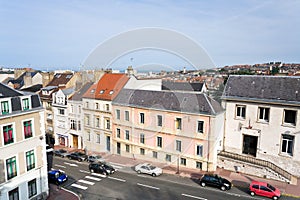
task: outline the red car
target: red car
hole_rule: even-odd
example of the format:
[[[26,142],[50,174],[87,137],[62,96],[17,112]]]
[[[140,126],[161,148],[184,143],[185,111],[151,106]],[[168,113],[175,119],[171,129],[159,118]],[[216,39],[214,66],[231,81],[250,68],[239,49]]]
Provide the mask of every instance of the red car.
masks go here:
[[[249,188],[250,190],[250,195],[252,196],[257,195],[272,198],[274,200],[276,200],[280,198],[281,194],[280,195],[280,190],[267,183],[263,182],[256,181],[252,181]]]

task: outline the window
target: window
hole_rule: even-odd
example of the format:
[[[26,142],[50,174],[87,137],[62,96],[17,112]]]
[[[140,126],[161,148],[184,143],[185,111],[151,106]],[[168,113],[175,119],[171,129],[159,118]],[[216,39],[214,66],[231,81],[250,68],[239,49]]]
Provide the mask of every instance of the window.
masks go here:
[[[296,116],[297,112],[293,110],[284,110],[284,123],[294,125],[295,127],[296,123]]]
[[[81,130],[81,121],[78,121],[78,130]]]
[[[89,109],[89,102],[85,102],[87,103],[85,104],[87,109]]]
[[[140,143],[144,144],[145,142],[145,135],[144,134],[140,134]]]
[[[106,104],[105,106],[105,110],[108,111],[109,111],[109,107],[110,109],[109,104]]]
[[[181,158],[180,160],[180,164],[186,166],[186,159],[185,158]]]
[[[129,140],[130,139],[129,132],[130,131],[126,130],[125,133],[126,140]]]
[[[26,98],[22,99],[22,110],[28,110],[30,107],[29,98]]]
[[[181,152],[181,141],[177,140],[176,141],[176,151]]]
[[[155,151],[153,151],[152,154],[153,154],[153,158],[157,158],[158,157],[158,153]]]
[[[29,198],[32,197],[37,194],[37,190],[36,179],[34,179],[28,182],[28,196]]]
[[[140,113],[140,123],[143,124],[145,123],[145,118],[144,113]]]
[[[65,111],[64,109],[58,109],[60,115],[64,115]]]
[[[75,130],[76,130],[76,120],[71,120],[71,122],[70,129]]]
[[[204,121],[198,121],[198,130],[197,128],[198,133],[204,133]]]
[[[259,108],[259,121],[263,121],[268,122],[269,120],[269,116],[270,108],[260,107]]]
[[[85,125],[89,126],[90,124],[90,116],[89,115],[85,115]]]
[[[110,130],[110,119],[109,118],[105,118],[105,128],[109,130]]]
[[[119,121],[120,119],[120,110],[118,108],[116,111],[116,117]]]
[[[99,143],[100,145],[100,134],[96,134],[96,143]]]
[[[203,155],[203,145],[197,145],[196,150],[196,152],[197,156],[198,156],[202,157]]]
[[[162,147],[162,137],[158,136],[157,139],[157,145],[158,147]]]
[[[7,158],[6,162],[7,178],[8,180],[17,176],[17,172],[16,157],[12,157],[8,159]]]
[[[91,139],[91,134],[88,130],[87,132],[87,141],[90,141]]]
[[[128,121],[129,121],[129,111],[125,111],[125,120]]]
[[[78,106],[78,111],[80,115],[81,112],[81,106]]]
[[[23,126],[24,130],[25,139],[29,138],[33,136],[32,129],[32,124],[30,119],[29,121],[27,121],[23,122]]]
[[[13,126],[11,125],[6,125],[8,126],[3,126],[4,144],[5,145],[12,143],[14,143],[14,139]]]
[[[157,115],[157,126],[161,126],[160,127],[162,126],[162,116],[161,115]]]
[[[125,146],[126,152],[130,153],[128,152],[130,152],[130,147],[127,143]]]
[[[98,111],[99,107],[99,103],[95,103],[95,107]]]
[[[120,132],[121,132],[119,128],[118,127],[116,133],[117,131],[117,138],[120,138]]]
[[[196,168],[202,170],[202,162],[198,162],[197,160],[196,164]]]
[[[9,200],[19,200],[19,192],[18,188],[16,188],[8,192]]]
[[[97,128],[101,127],[100,126],[100,118],[98,117],[96,117],[96,123],[95,123]]]
[[[294,137],[295,136],[283,134],[282,137],[282,145],[281,152],[292,156],[293,154]]]
[[[175,125],[176,129],[181,130],[182,126],[182,119],[180,118],[176,118],[175,123]]]
[[[171,162],[171,155],[167,154],[166,155],[165,159],[167,162]]]
[[[239,118],[245,119],[246,106],[237,105],[236,108],[236,117]]]
[[[35,168],[35,161],[34,150],[33,150],[26,152],[26,159],[27,171],[28,171]]]
[[[1,113],[4,114],[8,114],[10,112],[9,107],[9,102],[7,101],[2,101],[1,104]]]
[[[140,149],[140,153],[141,155],[145,155],[145,149],[141,148]]]
[[[71,105],[71,113],[74,113],[74,107],[75,106]]]

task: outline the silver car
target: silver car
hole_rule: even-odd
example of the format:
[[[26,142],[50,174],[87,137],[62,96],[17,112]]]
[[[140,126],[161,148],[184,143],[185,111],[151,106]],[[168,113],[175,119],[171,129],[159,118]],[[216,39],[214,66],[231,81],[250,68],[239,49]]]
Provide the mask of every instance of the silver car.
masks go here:
[[[142,163],[144,164],[140,164],[135,167],[135,170],[138,174],[143,173],[152,175],[153,177],[158,176],[162,174],[162,169],[154,166],[148,163]]]
[[[87,159],[88,162],[104,162],[104,159],[99,155],[89,155]]]

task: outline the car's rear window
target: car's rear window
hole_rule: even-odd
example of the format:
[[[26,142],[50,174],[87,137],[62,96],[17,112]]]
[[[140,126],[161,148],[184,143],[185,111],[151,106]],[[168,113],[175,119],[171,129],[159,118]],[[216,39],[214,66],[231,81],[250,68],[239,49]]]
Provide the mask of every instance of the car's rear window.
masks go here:
[[[276,187],[271,186],[273,185],[267,184],[267,187],[271,189],[273,191],[277,190],[274,188]]]
[[[252,185],[252,188],[257,189],[259,189],[259,186],[257,185]]]

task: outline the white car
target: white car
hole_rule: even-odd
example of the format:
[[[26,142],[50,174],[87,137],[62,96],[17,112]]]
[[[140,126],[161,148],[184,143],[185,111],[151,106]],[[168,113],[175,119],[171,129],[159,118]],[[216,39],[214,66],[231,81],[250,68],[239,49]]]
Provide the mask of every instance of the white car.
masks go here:
[[[162,174],[162,169],[154,166],[148,163],[142,163],[144,164],[140,164],[135,167],[135,171],[139,174],[142,173],[149,174],[155,177],[156,176],[158,176]]]

